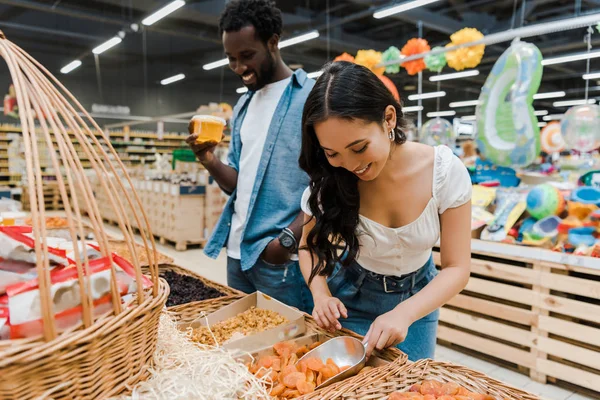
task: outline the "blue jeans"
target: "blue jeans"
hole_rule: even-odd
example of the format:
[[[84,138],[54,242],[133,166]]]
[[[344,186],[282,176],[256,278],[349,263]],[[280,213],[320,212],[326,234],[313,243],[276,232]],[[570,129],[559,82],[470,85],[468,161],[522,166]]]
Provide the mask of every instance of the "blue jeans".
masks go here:
[[[343,327],[364,336],[375,319],[379,316],[394,309],[397,305],[414,295],[426,286],[438,274],[431,257],[428,262],[418,271],[404,279],[394,288],[392,283],[388,285],[388,290],[393,287],[393,293],[386,293],[381,277],[369,272],[361,267],[355,262],[347,267],[337,266],[328,280],[328,284],[333,296],[338,298],[346,307],[348,311],[348,318],[339,320]],[[408,355],[410,361],[414,361],[425,358],[434,358],[439,312],[438,309],[414,323],[409,327],[406,339],[396,347]]]
[[[257,262],[253,267],[246,271],[242,271],[240,260],[235,259],[228,257],[227,262],[227,285],[248,294],[260,291],[288,305],[310,314],[312,313],[313,305],[312,295],[306,284],[297,261],[291,261],[283,265],[272,265],[259,258]]]

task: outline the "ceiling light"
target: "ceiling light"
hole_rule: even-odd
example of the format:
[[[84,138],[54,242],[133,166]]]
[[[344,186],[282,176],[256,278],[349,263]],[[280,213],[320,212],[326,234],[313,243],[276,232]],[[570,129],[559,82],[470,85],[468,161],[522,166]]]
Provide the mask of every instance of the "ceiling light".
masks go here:
[[[239,87],[241,88],[237,88],[236,91],[238,94],[242,94],[248,92],[248,88],[246,87]]]
[[[427,93],[410,95],[408,96],[408,100],[413,101],[421,99],[429,99],[433,98],[444,97],[447,93],[443,91],[437,91],[439,92],[435,92]]]
[[[596,79],[600,78],[600,72],[594,72],[596,73],[591,73],[585,74],[581,77],[585,80],[589,80]]]
[[[468,101],[452,102],[448,105],[452,108],[467,107],[473,106],[477,106],[479,104],[479,100],[471,100],[473,101]]]
[[[280,42],[278,47],[281,48],[287,47],[303,42],[319,37],[320,35],[318,31],[314,30],[305,34],[285,40]],[[211,70],[229,64],[229,60],[226,58],[220,60],[203,65],[203,70]]]
[[[82,62],[79,60],[75,60],[63,67],[60,71],[61,73],[66,74],[67,74],[82,65]]]
[[[549,114],[550,113],[546,110],[536,110],[535,112],[534,110],[534,115],[537,116],[544,116]]]
[[[553,114],[545,116],[544,115],[543,120],[546,121],[561,120],[564,114]]]
[[[452,116],[456,115],[456,111],[452,110],[448,111],[432,112],[427,113],[427,118],[442,117]]]
[[[539,122],[538,124],[538,128],[539,127],[541,128],[546,126],[549,124],[546,122]]]
[[[313,30],[313,31],[285,40],[284,40],[280,42],[278,47],[281,49],[287,47],[300,43],[310,40],[314,39],[320,36],[319,32],[317,30]]]
[[[580,100],[576,100],[558,101],[553,103],[554,108],[555,107],[564,107],[581,105],[590,104],[595,104],[596,100],[594,99],[587,99],[589,100],[583,99],[578,99]]]
[[[206,64],[203,67],[204,70],[209,70],[213,69],[229,64],[229,60],[226,58],[224,59]]]
[[[533,96],[533,99],[537,100],[540,99],[547,99],[564,97],[566,96],[566,92],[562,91],[557,91],[555,92],[538,93]]]
[[[466,71],[453,73],[444,74],[431,76],[429,80],[433,82],[438,81],[442,81],[446,80],[457,79],[467,77],[476,76],[480,74],[479,70],[470,70]]]
[[[580,53],[552,58],[542,60],[542,65],[552,65],[571,62],[575,61],[591,59],[600,57],[600,51],[596,51],[592,52],[588,52]]]
[[[308,73],[307,76],[308,78],[312,78],[313,79],[317,78],[323,74],[323,71],[313,71],[315,72]]]
[[[164,79],[159,82],[163,85],[167,85],[184,79],[186,75],[182,74],[178,74]]]
[[[407,107],[403,107],[402,110],[403,113],[408,113],[421,111],[423,110],[423,106],[411,106]]]
[[[475,121],[476,119],[476,115],[470,115],[466,116],[460,117],[461,120],[466,121]]]
[[[92,52],[97,55],[98,55],[113,47],[122,42],[122,38],[115,36],[99,46],[93,49]]]
[[[373,16],[374,18],[379,19],[383,18],[399,13],[412,9],[416,8],[439,1],[440,0],[415,0],[411,1],[405,2],[399,5],[383,9],[374,13]]]
[[[185,5],[185,0],[175,0],[162,8],[158,10],[143,20],[142,19],[142,24],[147,26],[151,25]]]

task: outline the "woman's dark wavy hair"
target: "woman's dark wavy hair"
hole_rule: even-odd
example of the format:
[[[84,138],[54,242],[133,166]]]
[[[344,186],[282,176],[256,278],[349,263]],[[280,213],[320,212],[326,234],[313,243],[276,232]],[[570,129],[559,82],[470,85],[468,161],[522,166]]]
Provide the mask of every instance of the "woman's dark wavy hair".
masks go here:
[[[402,130],[405,123],[401,105],[378,77],[367,68],[348,62],[333,62],[324,67],[323,74],[319,77],[304,106],[302,123],[303,129],[301,154],[299,160],[300,167],[310,175],[310,185],[311,193],[308,204],[316,224],[308,234],[306,247],[318,260],[312,267],[309,283],[318,275],[329,276],[337,262],[347,266],[359,255],[359,243],[356,231],[359,220],[360,199],[358,189],[358,177],[344,168],[337,168],[330,165],[318,141],[314,128],[315,124],[332,117],[383,124],[385,120],[385,110],[389,104],[396,108],[397,122],[394,131],[396,144],[401,145],[406,141],[406,136]]]

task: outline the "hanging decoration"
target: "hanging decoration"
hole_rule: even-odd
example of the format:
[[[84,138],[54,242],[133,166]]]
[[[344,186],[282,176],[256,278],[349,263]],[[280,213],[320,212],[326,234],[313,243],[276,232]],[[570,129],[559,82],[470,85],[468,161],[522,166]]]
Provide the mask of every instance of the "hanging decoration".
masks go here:
[[[382,53],[374,50],[359,50],[356,55],[354,62],[359,65],[361,65],[369,69],[378,76],[383,75],[386,67],[375,67],[382,62]]]
[[[450,67],[458,71],[461,71],[467,68],[474,68],[479,65],[484,54],[485,45],[483,44],[460,48],[456,50],[447,52],[446,55],[447,62]],[[484,38],[484,35],[475,28],[465,28],[456,32],[450,36],[451,42],[446,45],[446,47],[451,47],[480,40]]]
[[[414,38],[409,40],[401,50],[401,54],[407,57],[410,56],[427,52],[429,52],[431,49],[428,43],[425,39],[418,38]],[[421,59],[405,62],[401,64],[407,71],[409,75],[415,75],[422,71],[426,68],[425,62],[423,58],[419,58]]]
[[[566,112],[561,121],[561,131],[566,144],[569,149],[578,151],[583,153],[590,152],[596,149],[600,146],[600,124],[597,123],[600,119],[600,106],[593,104],[588,105],[583,105],[572,107]]]
[[[495,64],[482,89],[476,113],[477,121],[477,145],[483,156],[496,165],[506,167],[525,167],[535,161],[540,151],[540,132],[532,104],[534,95],[537,91],[541,83],[543,67],[541,63],[542,55],[539,49],[533,44],[515,41],[500,57]]]
[[[333,61],[335,62],[340,61],[345,61],[354,63],[355,61],[355,57],[350,54],[346,52],[345,52],[340,55],[336,57]]]
[[[440,73],[447,64],[446,55],[445,53],[438,54],[428,55],[424,57],[425,64],[428,70],[434,72]],[[438,45],[431,50],[433,51],[441,49]]]
[[[542,129],[541,134],[541,147],[544,152],[548,154],[557,153],[565,150],[566,146],[564,139],[561,132],[561,124],[558,122],[552,122]]]
[[[398,48],[394,46],[390,46],[387,50],[383,52],[382,57],[382,62],[385,62],[399,60],[401,57],[401,53]],[[385,67],[385,72],[388,74],[396,74],[400,72],[400,63],[396,64],[389,65]]]
[[[389,78],[384,75],[380,75],[379,78],[390,91],[393,95],[396,100],[400,102],[400,97],[397,88],[390,78]]]

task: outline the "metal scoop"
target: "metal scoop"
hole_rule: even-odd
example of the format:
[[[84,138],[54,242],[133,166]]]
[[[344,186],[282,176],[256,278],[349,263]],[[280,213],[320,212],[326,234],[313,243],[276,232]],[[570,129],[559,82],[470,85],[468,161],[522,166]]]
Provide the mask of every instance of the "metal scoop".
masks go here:
[[[364,344],[359,340],[355,338],[347,336],[343,336],[330,339],[321,345],[310,351],[301,358],[298,362],[306,359],[315,357],[325,362],[330,358],[334,361],[337,366],[341,367],[346,366],[351,367],[343,371],[323,382],[316,389],[322,388],[329,385],[340,381],[357,374],[366,365],[366,343]]]

